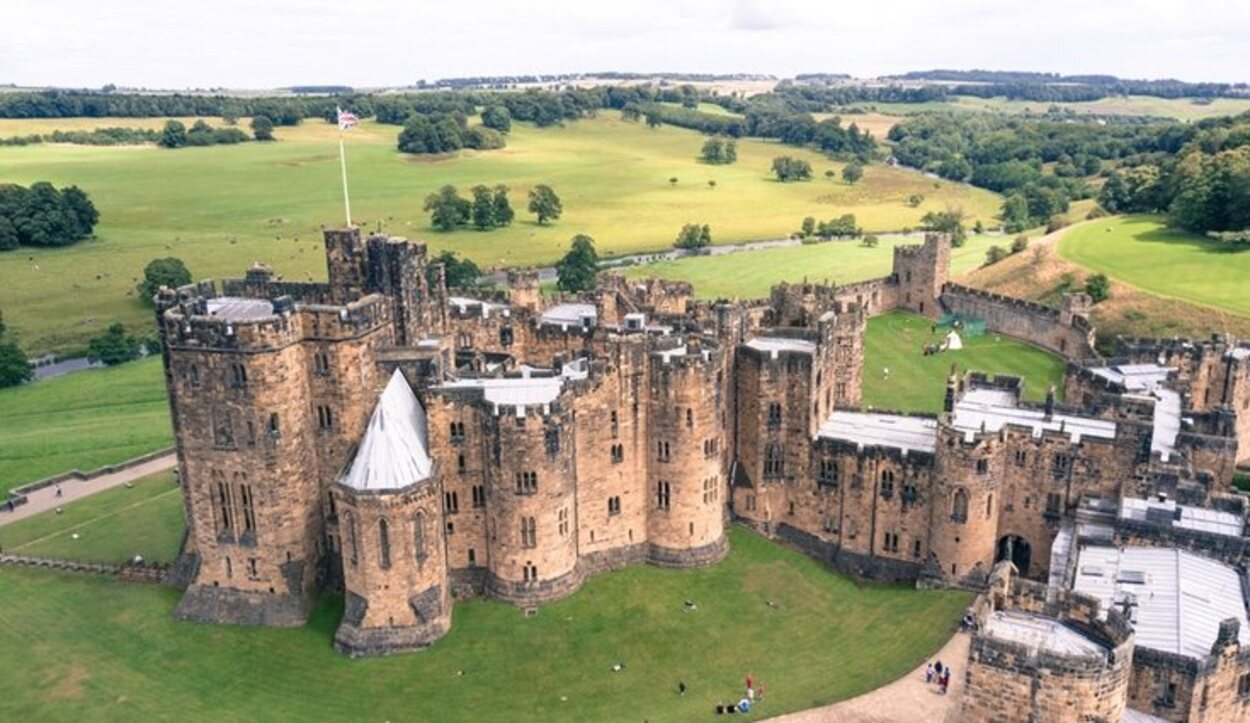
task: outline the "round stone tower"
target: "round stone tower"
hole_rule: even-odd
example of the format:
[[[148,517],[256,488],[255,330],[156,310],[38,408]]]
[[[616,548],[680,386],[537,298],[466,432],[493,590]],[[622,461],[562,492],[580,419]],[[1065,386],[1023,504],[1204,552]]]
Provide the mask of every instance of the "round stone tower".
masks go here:
[[[940,419],[937,427],[933,495],[930,526],[930,558],[925,575],[943,583],[982,585],[993,562],[998,529],[1000,497],[999,488],[1002,475],[1002,443],[997,434],[964,431],[954,428],[949,412]]]

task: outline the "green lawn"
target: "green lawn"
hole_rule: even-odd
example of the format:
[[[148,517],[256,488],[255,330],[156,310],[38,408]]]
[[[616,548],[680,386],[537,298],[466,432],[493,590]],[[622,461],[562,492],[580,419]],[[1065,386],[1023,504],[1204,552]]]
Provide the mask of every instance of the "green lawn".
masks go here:
[[[1061,389],[1065,365],[1059,358],[1022,342],[992,334],[976,337],[964,336],[964,349],[930,356],[922,355],[923,344],[939,341],[945,330],[931,335],[931,320],[907,313],[893,312],[870,319],[865,339],[862,405],[882,409],[922,412],[941,412],[945,391],[945,385],[952,363],[957,363],[961,373],[966,370],[1009,374],[1024,377],[1026,398],[1040,401],[1052,381]],[[887,380],[882,372],[886,367],[891,371]]]
[[[138,553],[150,562],[170,562],[176,557],[184,525],[182,498],[171,471],[153,475],[136,481],[131,489],[121,486],[66,504],[62,515],[51,511],[0,527],[0,545],[7,552],[44,557],[116,564],[131,560]]]
[[[161,361],[155,357],[110,368],[95,369],[0,391],[0,491],[77,468],[86,471],[133,458],[173,443]]]
[[[1135,215],[1101,219],[1080,225],[1065,233],[1059,243],[1059,253],[1063,258],[1149,292],[1227,311],[1250,317],[1250,250],[1243,246],[1237,251],[1228,245],[1178,230],[1167,228],[1159,216]]]
[[[713,167],[696,161],[704,137],[690,130],[623,122],[608,112],[548,130],[517,123],[505,149],[435,157],[402,155],[394,149],[398,128],[366,122],[349,133],[347,155],[355,222],[370,229],[380,221],[389,232],[427,240],[434,250],[453,249],[489,266],[547,263],[561,256],[575,232],[590,233],[603,254],[669,248],[683,223],[708,223],[716,243],[786,236],[808,215],[823,219],[854,212],[863,228],[876,231],[914,227],[925,212],[957,205],[988,223],[1000,208],[999,196],[970,186],[931,179],[904,169],[873,164],[856,186],[824,179],[825,170],[840,171],[841,165],[811,151],[758,140],[739,140],[737,164]],[[53,145],[0,148],[0,180],[27,184],[41,179],[87,189],[101,212],[98,240],[62,249],[22,249],[0,255],[0,308],[28,352],[77,346],[116,319],[145,332],[151,325],[150,311],[134,296],[134,287],[147,261],[170,254],[183,258],[197,278],[239,276],[251,261],[268,261],[287,279],[324,278],[320,226],[343,222],[335,126],[311,120],[300,127],[278,129],[279,143],[168,150],[151,147],[96,147]],[[424,197],[445,183],[466,189],[476,183],[507,183],[519,218],[511,228],[488,232],[434,233],[422,208]],[[536,183],[550,183],[562,197],[565,215],[553,225],[538,227],[524,208],[527,191]],[[770,161],[782,153],[811,161],[817,180],[784,184],[771,178]],[[26,132],[49,131],[66,121],[52,120],[9,124]],[[918,192],[926,200],[914,209],[905,200]],[[127,125],[126,119],[98,119],[99,125]]]
[[[574,596],[542,608],[532,619],[507,604],[482,600],[457,603],[452,633],[425,652],[354,662],[333,652],[329,641],[343,609],[339,600],[324,600],[308,627],[287,630],[238,628],[174,622],[169,615],[179,591],[36,570],[0,569],[0,690],[0,718],[17,721],[254,720],[475,721],[692,720],[710,716],[713,704],[737,698],[748,671],[767,686],[767,698],[758,710],[767,716],[853,696],[905,674],[945,642],[969,599],[968,593],[867,585],[833,573],[816,562],[741,529],[731,531],[732,554],[718,566],[680,572],[641,566],[593,578]],[[678,679],[690,686],[684,699],[675,694]],[[697,613],[682,612],[685,599],[697,602]],[[625,663],[624,672],[610,671],[615,662]]]
[[[625,272],[629,278],[660,277],[691,282],[698,298],[759,298],[767,296],[771,286],[783,281],[796,282],[804,279],[844,284],[889,275],[891,271],[893,246],[922,243],[919,238],[881,240],[876,248],[868,248],[855,241],[834,242],[739,252],[725,255],[689,257],[628,268]],[[957,276],[984,263],[986,249],[995,244],[1006,246],[1011,243],[1004,236],[987,235],[970,235],[964,246],[952,251],[951,274]]]

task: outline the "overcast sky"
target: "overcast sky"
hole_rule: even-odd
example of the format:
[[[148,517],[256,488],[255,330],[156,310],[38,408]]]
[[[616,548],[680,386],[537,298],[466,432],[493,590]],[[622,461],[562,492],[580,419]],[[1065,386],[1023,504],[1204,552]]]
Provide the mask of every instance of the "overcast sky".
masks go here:
[[[869,76],[932,68],[978,68],[1114,74],[1124,77],[1177,77],[1185,80],[1250,81],[1250,0],[626,0],[332,0],[211,0],[204,2],[133,0],[10,0],[0,13],[0,83],[92,87],[107,84],[167,88],[217,87],[262,88],[296,84],[397,85],[446,77],[605,70],[769,73],[786,77],[801,72],[838,72]]]

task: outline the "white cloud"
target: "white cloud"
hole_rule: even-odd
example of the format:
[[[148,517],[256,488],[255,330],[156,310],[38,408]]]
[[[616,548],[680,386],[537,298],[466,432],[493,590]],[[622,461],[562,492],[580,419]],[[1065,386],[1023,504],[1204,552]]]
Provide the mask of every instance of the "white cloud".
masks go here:
[[[1245,82],[1250,66],[1250,3],[1227,0],[1053,0],[1044,4],[1029,0],[884,0],[850,3],[803,0],[632,0],[628,2],[477,0],[473,3],[407,2],[400,0],[220,0],[206,5],[147,0],[43,0],[5,8],[5,42],[0,45],[0,82],[94,87],[106,83],[152,87],[269,87],[305,83],[342,83],[360,86],[395,85],[448,76],[604,70],[797,73],[821,71],[871,75],[937,67],[1019,69]]]

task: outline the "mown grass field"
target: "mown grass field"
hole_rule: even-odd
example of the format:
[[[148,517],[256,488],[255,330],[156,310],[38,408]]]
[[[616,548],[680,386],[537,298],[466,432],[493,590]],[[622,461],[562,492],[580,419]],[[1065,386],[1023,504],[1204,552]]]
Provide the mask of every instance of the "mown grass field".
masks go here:
[[[1077,226],[1064,234],[1059,243],[1059,253],[1064,259],[1159,296],[1174,298],[1250,317],[1250,250],[1243,245],[1237,247],[1178,230],[1167,228],[1159,216],[1136,215],[1101,219]]]
[[[0,648],[0,718],[17,721],[260,720],[483,721],[693,720],[711,716],[714,704],[740,698],[743,677],[750,671],[768,690],[758,714],[772,715],[857,695],[907,673],[947,640],[970,597],[967,593],[869,585],[833,573],[815,561],[736,527],[730,557],[709,569],[678,571],[641,566],[598,576],[571,597],[544,607],[530,619],[514,606],[483,600],[456,603],[452,632],[426,652],[356,662],[334,653],[329,642],[343,610],[340,600],[323,600],[309,625],[298,629],[255,629],[179,623],[170,618],[178,590],[122,584],[99,578],[11,568],[0,571]],[[680,679],[690,687],[684,699],[675,690]],[[697,612],[682,611],[687,598],[698,604]]]
[[[940,342],[946,332],[942,329],[932,334],[930,320],[910,313],[894,312],[870,319],[865,339],[862,404],[880,409],[920,412],[938,412],[942,409],[946,381],[952,365],[957,363],[960,373],[969,370],[1020,376],[1025,380],[1026,399],[1042,400],[1050,383],[1055,383],[1061,390],[1065,364],[1061,359],[1028,344],[994,334],[977,337],[963,335],[964,349],[927,356],[921,354],[924,344]],[[888,379],[883,373],[887,367],[889,371]]]
[[[894,246],[922,243],[923,238],[881,238],[876,248],[867,248],[857,241],[843,241],[746,251],[714,256],[697,256],[625,268],[624,272],[629,278],[659,277],[687,281],[694,285],[695,295],[700,298],[759,298],[767,296],[770,287],[782,281],[796,282],[804,279],[842,284],[890,275]],[[992,245],[1010,246],[1010,237],[984,234],[969,236],[964,246],[951,252],[951,275],[956,276],[983,264],[987,249]]]
[[[0,391],[0,492],[49,476],[77,468],[86,471],[139,456],[172,443],[172,432],[160,358],[150,358],[115,367],[90,370]]]
[[[850,212],[871,232],[916,226],[923,213],[956,205],[989,223],[1001,204],[997,195],[965,185],[938,182],[911,171],[875,165],[856,186],[825,180],[825,170],[840,171],[841,165],[810,151],[757,140],[740,140],[737,164],[711,167],[696,160],[704,136],[676,127],[649,128],[608,114],[544,130],[518,123],[503,150],[434,157],[407,157],[394,149],[398,127],[365,123],[348,134],[348,162],[356,223],[428,241],[434,250],[452,249],[488,266],[539,264],[559,258],[576,232],[590,233],[603,254],[669,248],[683,223],[708,223],[716,243],[783,237],[809,215],[824,219]],[[149,311],[133,293],[145,263],[170,254],[183,258],[197,278],[239,276],[250,261],[265,260],[288,279],[324,278],[320,226],[343,222],[335,126],[312,120],[299,127],[278,129],[279,143],[168,150],[150,147],[29,146],[0,148],[0,179],[25,184],[40,180],[79,185],[90,193],[101,213],[99,239],[63,249],[22,249],[0,255],[0,308],[28,351],[36,353],[76,346],[116,319],[143,331],[150,327]],[[445,183],[466,189],[476,183],[509,184],[519,220],[510,228],[488,232],[434,233],[422,208],[424,197]],[[563,199],[565,214],[557,223],[539,228],[524,210],[527,191],[536,183],[550,183]],[[771,159],[784,153],[811,161],[817,181],[781,184],[770,175]],[[21,121],[0,135],[55,129],[64,121]],[[904,201],[915,192],[926,196],[922,206],[912,209]],[[97,125],[127,125],[130,119],[96,119]]]
[[[176,558],[184,524],[181,490],[175,483],[173,472],[168,471],[137,480],[130,489],[122,485],[64,505],[63,515],[50,511],[0,527],[0,544],[6,552],[42,557],[114,564],[131,561],[137,553],[150,562],[170,562]]]

